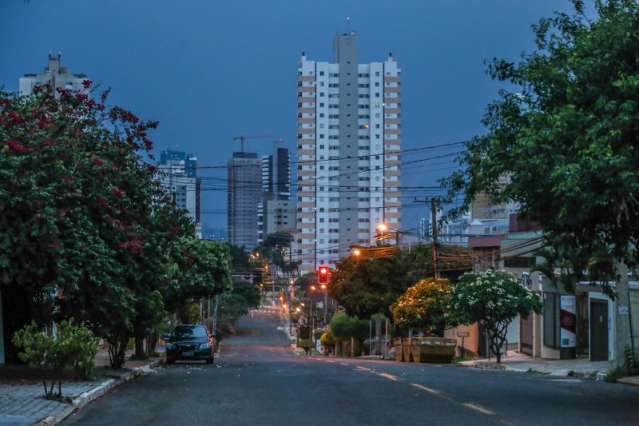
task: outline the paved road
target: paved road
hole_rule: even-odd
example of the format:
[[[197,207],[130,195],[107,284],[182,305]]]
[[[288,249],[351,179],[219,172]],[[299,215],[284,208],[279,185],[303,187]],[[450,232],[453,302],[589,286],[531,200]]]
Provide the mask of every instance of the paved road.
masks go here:
[[[288,350],[286,337],[278,328],[278,315],[269,311],[255,311],[241,322],[241,334],[224,342],[222,356],[215,365],[181,364],[159,369],[158,373],[141,378],[116,390],[69,419],[66,424],[91,425],[372,425],[589,425],[639,425],[639,388],[570,379],[558,379],[539,375],[475,370],[459,367],[374,361],[297,357]]]

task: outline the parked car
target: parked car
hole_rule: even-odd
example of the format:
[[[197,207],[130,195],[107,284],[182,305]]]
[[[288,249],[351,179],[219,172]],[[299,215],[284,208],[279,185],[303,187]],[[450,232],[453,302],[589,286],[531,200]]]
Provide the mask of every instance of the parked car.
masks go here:
[[[208,364],[212,363],[214,359],[214,347],[213,336],[210,335],[206,327],[202,325],[179,325],[167,336],[166,353],[166,364],[172,364],[177,360],[204,360]]]

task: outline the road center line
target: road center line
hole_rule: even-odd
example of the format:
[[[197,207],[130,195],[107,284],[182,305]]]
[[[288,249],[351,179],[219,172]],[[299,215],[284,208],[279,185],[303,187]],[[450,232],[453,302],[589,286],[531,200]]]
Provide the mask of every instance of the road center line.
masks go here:
[[[440,392],[436,390],[419,384],[411,383],[411,387],[412,386],[421,390],[423,390],[432,394],[439,394]]]
[[[463,405],[468,408],[486,415],[494,415],[496,414],[492,411],[478,405],[469,402],[463,403]]]
[[[392,381],[399,381],[398,377],[388,373],[377,373],[378,376],[385,378]]]

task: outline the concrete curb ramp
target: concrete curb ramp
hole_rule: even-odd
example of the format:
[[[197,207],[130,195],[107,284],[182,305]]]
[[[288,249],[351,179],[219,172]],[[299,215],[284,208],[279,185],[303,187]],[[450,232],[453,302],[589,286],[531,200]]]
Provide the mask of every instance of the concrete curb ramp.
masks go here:
[[[156,360],[147,365],[133,368],[131,371],[125,373],[116,379],[107,379],[91,390],[84,393],[72,400],[71,405],[62,411],[53,416],[50,416],[35,423],[33,425],[42,426],[52,426],[60,423],[75,412],[80,410],[93,401],[97,399],[116,387],[131,380],[136,377],[147,373],[160,364],[162,360]]]

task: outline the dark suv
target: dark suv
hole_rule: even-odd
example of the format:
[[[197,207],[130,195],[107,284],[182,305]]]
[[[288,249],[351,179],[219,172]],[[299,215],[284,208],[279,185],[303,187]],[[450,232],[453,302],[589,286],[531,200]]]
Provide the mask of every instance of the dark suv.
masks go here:
[[[199,325],[178,325],[168,337],[166,347],[166,364],[172,364],[177,360],[204,360],[209,364],[213,362],[214,358],[213,338],[209,333],[206,327]]]

